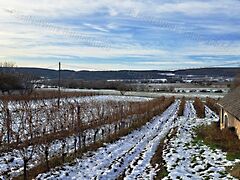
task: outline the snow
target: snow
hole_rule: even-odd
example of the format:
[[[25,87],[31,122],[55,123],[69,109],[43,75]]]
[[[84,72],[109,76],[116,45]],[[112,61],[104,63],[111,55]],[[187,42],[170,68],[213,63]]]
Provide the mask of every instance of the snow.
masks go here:
[[[125,97],[135,96],[140,97],[148,97],[153,98],[163,96],[168,97],[175,96],[176,98],[180,98],[184,96],[187,97],[191,98],[195,97],[204,98],[208,97],[215,98],[222,98],[227,93],[219,93],[209,92],[205,93],[197,92],[193,92],[185,93],[181,92],[177,93],[159,92],[149,92],[127,91],[124,93]],[[117,96],[121,95],[121,92],[116,90],[108,90],[104,89],[100,90],[92,89],[62,89],[62,91],[71,92],[81,92],[96,93],[106,95],[117,95]],[[46,89],[42,89],[45,90],[57,90],[53,88],[48,88]],[[167,86],[169,84],[162,84]]]
[[[95,179],[93,178],[102,179],[113,179],[118,177],[129,165],[132,170],[127,169],[126,174],[127,172],[126,179],[130,179],[139,177],[149,164],[150,160],[154,153],[161,138],[163,138],[171,128],[171,124],[172,124],[177,115],[176,114],[179,102],[176,102],[172,105],[160,116],[155,117],[152,121],[139,130],[137,130],[126,136],[122,138],[118,141],[105,147],[101,148],[90,157],[86,155],[81,159],[77,160],[75,166],[66,165],[63,169],[54,171],[44,174],[38,176],[39,179],[53,179],[57,178],[64,179]],[[133,163],[130,165],[130,163],[135,161],[139,161],[137,163]]]
[[[188,101],[185,108],[184,116],[177,118],[176,114],[179,102],[176,102],[172,105],[160,116],[155,117],[152,121],[140,129],[135,131],[116,142],[101,148],[97,151],[89,154],[85,154],[82,159],[77,159],[74,165],[65,165],[61,168],[55,169],[48,173],[40,174],[36,179],[79,179],[83,180],[88,179],[101,179],[105,180],[110,179],[116,179],[122,174],[125,180],[138,179],[153,179],[159,166],[153,167],[151,166],[150,161],[154,154],[161,140],[174,128],[178,128],[176,136],[173,136],[168,142],[163,152],[163,157],[166,163],[168,174],[164,179],[204,179],[235,179],[227,173],[225,168],[239,161],[240,160],[228,161],[225,153],[218,149],[214,150],[201,143],[194,143],[194,138],[195,134],[193,129],[200,125],[209,124],[218,120],[218,116],[207,107],[206,108],[206,119],[200,119],[196,118],[196,111],[194,110],[193,103]]]
[[[133,96],[121,96],[101,95],[102,96],[97,96],[85,97],[81,97],[82,100],[86,100],[89,101],[93,100],[98,101],[120,101],[135,102],[139,102],[148,101],[152,99],[152,98],[145,97]]]
[[[23,168],[23,161],[18,150],[14,150],[4,153],[0,153],[0,179],[5,179],[6,176],[2,174],[7,174],[11,177],[17,175],[22,172]],[[136,97],[120,96],[109,96],[103,95],[101,96],[80,97],[78,98],[68,98],[68,101],[77,102],[77,103],[86,102],[92,104],[91,102],[97,102],[104,103],[110,101],[120,102],[124,104],[124,103],[129,102],[142,102],[147,101],[153,98]],[[13,124],[13,130],[17,132],[19,126],[19,122],[17,114],[17,110],[20,109],[22,104],[19,102],[10,102],[8,106],[12,112],[12,118],[14,119]],[[49,156],[51,157],[55,154],[59,153],[61,150],[61,141],[57,140],[52,142],[50,148]],[[42,157],[39,157],[35,151],[33,157],[29,163],[29,167],[32,167],[38,164],[42,161]],[[74,137],[70,137],[66,139],[67,143],[66,151],[71,152],[74,150]],[[93,129],[89,129],[85,131],[86,135],[86,144],[89,144],[93,142]],[[37,104],[35,100],[30,103],[30,108],[35,109],[39,108],[40,106],[44,106],[42,101],[40,101]],[[114,130],[114,124],[111,125],[107,124],[99,128],[99,132],[97,136],[96,140],[100,139],[99,134],[101,134],[101,130],[107,126]],[[51,100],[44,100],[45,107],[49,109],[56,99]],[[46,114],[44,114],[44,111],[39,111],[42,123],[44,123],[46,119]],[[122,121],[126,122],[125,123],[129,121],[133,121],[137,118],[132,117],[128,119]],[[94,108],[90,105],[86,111],[94,111]],[[90,117],[86,116],[83,120],[88,121],[86,120]],[[65,99],[62,99],[62,103],[65,103]],[[106,112],[112,111],[109,108]],[[33,116],[34,121],[37,115]],[[32,111],[33,115],[36,111]],[[0,126],[1,128],[1,121]]]
[[[218,149],[214,150],[210,148],[202,143],[195,143],[194,138],[195,134],[193,129],[199,125],[208,124],[214,121],[218,121],[217,115],[210,110],[210,109],[206,107],[206,119],[197,119],[193,108],[192,103],[188,102],[186,105],[184,117],[179,118],[180,123],[180,127],[175,137],[169,141],[163,155],[165,161],[167,165],[168,176],[163,179],[177,179],[180,177],[183,179],[204,179],[208,178],[213,179],[235,179],[226,172],[225,167],[232,165],[236,162],[226,160],[226,153],[225,153]]]
[[[193,98],[195,97],[204,98],[208,97],[215,98],[215,99],[224,97],[224,93],[218,94],[220,93],[199,93],[201,92],[197,93],[198,92],[190,93],[169,93],[165,92],[167,93],[161,92],[157,93],[153,92],[126,92],[125,95],[132,96],[136,96],[153,97],[158,97],[162,96],[169,97],[175,96],[177,98],[185,97],[188,98]]]
[[[226,154],[218,149],[212,149],[202,143],[197,143],[193,140],[196,135],[194,131],[196,127],[218,121],[219,117],[206,106],[205,109],[206,118],[202,119],[198,119],[192,101],[187,101],[184,112],[184,116],[177,117],[177,113],[179,101],[176,101],[161,115],[154,117],[151,121],[141,128],[132,132],[128,135],[113,143],[107,144],[96,151],[84,154],[82,158],[76,159],[74,163],[70,164],[66,164],[61,167],[53,169],[49,172],[38,175],[37,179],[78,179],[82,180],[95,179],[103,179],[101,180],[116,179],[122,174],[125,180],[138,179],[153,179],[158,170],[158,165],[153,168],[150,162],[161,140],[165,138],[168,133],[177,127],[177,134],[167,140],[163,152],[163,158],[166,163],[166,167],[169,174],[164,179],[191,179],[234,179],[226,170],[226,166],[231,166],[240,160],[230,161],[226,159]],[[13,176],[22,172],[23,163],[18,151],[14,151],[2,154],[0,156],[0,178],[5,179],[9,179],[1,175],[4,172],[9,172],[9,175]],[[146,101],[150,98],[129,97],[119,96],[95,96],[93,97],[83,97],[78,101],[88,101],[95,100],[104,102],[109,100],[124,101]],[[51,146],[51,150],[50,155],[59,152],[61,141],[56,141]],[[67,139],[68,148],[69,153],[73,151],[73,137]],[[34,156],[33,160],[29,163],[31,167],[37,164],[40,157]],[[89,130],[88,134],[92,134],[91,130]],[[93,140],[89,139],[88,144]]]

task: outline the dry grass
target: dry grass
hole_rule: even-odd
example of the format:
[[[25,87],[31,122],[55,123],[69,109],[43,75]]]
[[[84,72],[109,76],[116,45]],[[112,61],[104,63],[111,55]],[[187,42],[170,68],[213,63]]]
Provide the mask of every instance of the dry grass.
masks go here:
[[[62,98],[80,97],[87,96],[93,96],[97,95],[96,93],[86,92],[60,92],[60,95],[59,92],[56,90],[45,90],[43,91],[34,91],[29,94],[23,94],[5,95],[1,95],[0,98],[1,100],[10,101],[30,100],[34,100],[49,99],[54,99],[59,97]]]
[[[196,130],[197,132],[197,140],[203,140],[203,142],[212,148],[217,148],[222,150],[227,153],[227,159],[230,160],[240,159],[240,141],[235,133],[228,129],[220,130],[220,129],[217,123],[213,123],[212,125],[206,126],[201,127]],[[230,174],[235,177],[240,178],[240,164],[237,164],[237,165],[228,169]]]
[[[216,103],[219,101],[212,98],[207,97],[206,100],[206,105],[213,111],[217,114],[219,115],[220,109],[219,105]]]
[[[171,139],[175,136],[177,132],[177,128],[174,128],[165,138],[161,140],[160,144],[159,144],[155,153],[150,162],[153,168],[154,167],[158,164],[158,170],[156,176],[153,178],[156,180],[162,179],[168,175],[168,172],[166,167],[166,163],[163,158],[163,151],[168,143],[170,139]]]
[[[196,97],[193,104],[197,114],[198,119],[199,118],[205,118],[205,107],[203,102],[197,97]]]
[[[228,129],[220,130],[218,124],[216,123],[214,123],[209,126],[204,126],[200,128],[197,129],[197,137],[202,140],[207,144],[214,148],[219,148],[228,153],[227,157],[231,160],[236,158],[240,158],[240,141],[235,133]]]
[[[228,169],[228,170],[232,176],[233,176],[240,179],[240,163],[239,163],[234,166]]]
[[[186,100],[184,96],[181,100],[181,101],[178,112],[178,116],[183,116],[184,112],[184,107],[185,109]]]

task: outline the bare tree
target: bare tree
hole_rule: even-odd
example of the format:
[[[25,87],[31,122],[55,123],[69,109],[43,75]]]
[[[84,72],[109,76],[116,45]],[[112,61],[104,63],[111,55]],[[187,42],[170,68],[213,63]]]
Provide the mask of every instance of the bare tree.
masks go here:
[[[3,122],[3,127],[1,128],[5,129],[5,132],[7,136],[7,142],[9,145],[11,141],[12,127],[12,120],[11,113],[9,109],[9,101],[4,100],[4,102],[3,100],[1,104],[2,108],[1,106],[2,111],[1,114],[2,112]],[[4,132],[3,133],[4,135]]]
[[[30,143],[29,146],[25,145],[23,145],[20,149],[19,147],[20,156],[21,156],[24,163],[24,180],[25,180],[29,179],[26,177],[28,177],[27,172],[27,167],[29,162],[32,158],[35,151],[35,148],[36,146]]]
[[[121,95],[123,95],[127,92],[125,91],[130,91],[131,89],[130,85],[128,85],[124,83],[119,83],[117,86],[117,90],[120,91]]]

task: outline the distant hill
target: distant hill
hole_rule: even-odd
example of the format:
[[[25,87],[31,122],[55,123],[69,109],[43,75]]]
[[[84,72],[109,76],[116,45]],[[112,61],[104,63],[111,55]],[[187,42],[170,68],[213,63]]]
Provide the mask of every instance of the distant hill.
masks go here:
[[[186,74],[193,75],[207,75],[213,77],[221,76],[228,77],[234,77],[238,74],[240,73],[240,67],[238,68],[206,68],[194,69],[180,70],[174,71],[177,73],[175,74],[182,75],[188,75]]]
[[[72,79],[95,80],[104,80],[125,79],[158,79],[165,78],[171,76],[177,76],[175,77],[191,75],[196,76],[204,76],[217,77],[221,76],[229,78],[233,78],[236,74],[240,73],[240,67],[238,68],[209,68],[191,69],[171,71],[157,71],[159,70],[140,71],[125,70],[117,71],[84,71],[62,70],[61,73],[61,78],[64,79]],[[12,69],[6,68],[0,68],[0,72],[3,71],[13,71],[21,73],[25,73],[32,74],[38,77],[42,77],[50,79],[57,79],[58,77],[58,71],[56,70],[47,69],[39,68],[29,68],[20,67]]]

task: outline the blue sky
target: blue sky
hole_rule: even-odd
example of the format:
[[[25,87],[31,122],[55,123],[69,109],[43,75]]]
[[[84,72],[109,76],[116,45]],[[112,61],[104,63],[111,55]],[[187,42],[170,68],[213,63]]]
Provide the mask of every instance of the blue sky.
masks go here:
[[[7,61],[15,62],[18,66],[52,68],[56,68],[60,60],[64,69],[85,70],[120,70],[124,69],[141,70],[168,70],[190,68],[220,66],[240,66],[240,0],[167,0],[63,0],[43,0],[39,1],[35,0],[0,0],[0,62]]]

